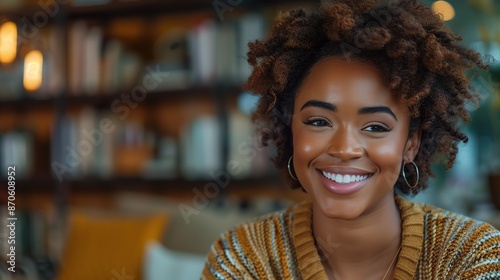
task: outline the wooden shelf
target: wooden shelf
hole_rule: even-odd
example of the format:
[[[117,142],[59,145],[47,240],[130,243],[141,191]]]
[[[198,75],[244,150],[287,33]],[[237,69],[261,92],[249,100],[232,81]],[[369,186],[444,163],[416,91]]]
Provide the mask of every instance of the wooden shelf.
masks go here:
[[[65,180],[60,183],[55,179],[47,178],[33,178],[16,180],[16,192],[48,191],[51,192],[57,190],[59,184],[63,184],[73,191],[107,191],[130,190],[142,190],[146,191],[163,190],[190,190],[193,188],[202,188],[208,184],[215,182],[210,180],[199,180],[171,179],[151,179],[139,177],[115,177],[111,178],[89,178],[70,180]],[[281,179],[275,175],[271,177],[240,179],[234,179],[229,181],[227,188],[256,188],[266,186],[273,183],[277,185],[281,184]],[[0,185],[7,185],[7,180],[0,180]]]
[[[79,19],[83,18],[90,19],[90,18],[106,20],[112,18],[132,16],[140,15],[142,17],[161,14],[165,15],[175,13],[182,13],[205,10],[213,10],[213,1],[209,0],[184,0],[180,1],[168,0],[149,0],[119,1],[115,0],[110,4],[82,6],[75,7],[68,5],[58,4],[56,8],[50,7],[56,11],[50,14],[40,5],[35,5],[25,6],[20,9],[8,10],[0,10],[0,16],[4,16],[15,19],[21,19],[25,17],[30,21],[37,14],[41,12],[45,14],[50,22],[58,18]]]
[[[38,98],[34,98],[26,96],[18,99],[0,100],[0,108],[23,108],[40,107],[44,107],[51,106],[55,103],[56,97]]]
[[[116,0],[112,0],[111,4],[82,6],[75,6],[59,4],[56,9],[56,12],[47,13],[41,5],[37,5],[23,6],[22,8],[11,10],[0,10],[0,20],[2,16],[14,19],[21,19],[25,17],[28,21],[32,21],[35,14],[43,13],[48,16],[48,20],[53,22],[59,19],[64,18],[72,20],[77,19],[95,19],[108,20],[113,18],[137,16],[146,17],[156,15],[163,15],[194,12],[199,11],[209,11],[216,14],[215,1],[211,0]],[[313,1],[301,0],[271,0],[267,1],[261,0],[256,0],[252,1],[240,1],[241,3],[234,8],[253,8],[265,5],[278,4],[288,4],[291,2],[307,2],[311,3]],[[220,3],[228,4],[225,0]],[[51,5],[50,9],[55,9]]]
[[[56,190],[57,185],[55,180],[51,178],[47,177],[35,177],[37,178],[16,179],[15,181],[16,185],[15,183],[16,192],[19,192],[35,190],[42,190],[52,191]],[[3,186],[7,186],[8,181],[4,179],[0,179],[0,185]]]
[[[28,108],[53,106],[58,102],[62,102],[67,105],[74,106],[88,105],[97,106],[103,106],[108,105],[115,100],[120,100],[122,95],[129,92],[125,90],[121,92],[112,94],[108,93],[98,93],[94,95],[76,95],[62,94],[58,96],[53,96],[45,98],[35,98],[30,96],[26,96],[18,99],[6,100],[0,100],[0,108]],[[218,89],[215,87],[199,87],[186,89],[152,92],[148,93],[146,99],[141,102],[152,103],[162,100],[178,100],[203,97],[208,96],[212,97],[217,94]],[[229,94],[235,94],[241,91],[239,87],[229,87],[231,88],[220,89]]]
[[[213,97],[216,92],[216,88],[207,86],[202,87],[197,87],[185,89],[162,91],[153,91],[148,93],[145,99],[140,102],[153,103],[162,100],[168,99],[169,100],[176,100],[194,98],[209,96]],[[96,106],[109,104],[115,100],[120,100],[123,94],[130,95],[130,90],[126,90],[116,93],[98,93],[94,95],[73,95],[64,97],[68,105],[80,105],[78,104],[92,105]]]
[[[210,180],[196,180],[174,179],[147,179],[139,177],[117,177],[110,179],[106,179],[90,178],[68,182],[71,184],[71,188],[75,190],[101,190],[105,189],[118,190],[126,189],[145,190],[164,190],[168,189],[183,190],[189,190],[193,188],[202,188],[206,185],[214,182]],[[256,186],[263,185],[264,183],[268,183],[272,180],[277,181],[277,178],[272,179],[268,178],[257,179],[253,178],[254,179],[240,180],[230,180],[226,188],[247,186],[251,185]]]
[[[180,0],[174,1],[170,0],[164,1],[156,0],[137,0],[135,1],[128,1],[116,2],[111,4],[95,6],[73,7],[68,10],[68,14],[69,18],[96,18],[107,19],[111,17],[118,17],[135,16],[140,15],[144,17],[157,14],[163,14],[182,13],[203,10],[213,10],[213,5],[211,0]]]

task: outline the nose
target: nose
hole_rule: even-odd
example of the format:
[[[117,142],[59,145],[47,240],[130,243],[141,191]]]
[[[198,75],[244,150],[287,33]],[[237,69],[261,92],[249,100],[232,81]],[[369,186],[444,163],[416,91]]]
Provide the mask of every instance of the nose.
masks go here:
[[[359,158],[363,156],[364,150],[355,132],[350,128],[338,128],[331,138],[327,151],[328,154],[342,161],[347,161]]]

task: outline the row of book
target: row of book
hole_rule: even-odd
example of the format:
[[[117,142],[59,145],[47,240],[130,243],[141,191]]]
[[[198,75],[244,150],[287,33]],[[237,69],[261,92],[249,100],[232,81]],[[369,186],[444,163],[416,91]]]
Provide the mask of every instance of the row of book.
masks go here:
[[[181,129],[180,136],[166,135],[147,127],[139,120],[123,120],[109,112],[87,108],[77,115],[61,117],[54,126],[51,144],[51,170],[57,180],[73,179],[89,177],[134,176],[161,179],[183,178],[188,179],[209,179],[217,172],[226,171],[235,178],[245,178],[268,175],[270,150],[260,146],[249,117],[237,111],[231,112],[228,118],[228,135],[224,135],[223,127],[224,123],[215,115],[197,115],[185,126]],[[227,158],[223,157],[227,152]]]
[[[250,75],[250,68],[245,58],[248,50],[247,43],[264,37],[264,20],[261,14],[247,14],[236,19],[220,22],[208,16],[194,16],[185,20],[181,24],[175,23],[165,24],[156,30],[151,48],[143,48],[154,55],[153,60],[145,58],[139,51],[134,52],[130,46],[143,39],[132,34],[123,35],[130,43],[113,37],[113,33],[122,33],[117,21],[107,30],[98,25],[92,25],[84,21],[74,23],[70,28],[69,46],[70,54],[70,77],[69,81],[70,91],[74,93],[93,94],[101,92],[110,93],[139,86],[143,86],[152,91],[163,91],[217,83],[240,84]],[[155,29],[140,19],[123,20],[123,26],[136,24],[147,29]],[[151,68],[169,77],[160,80],[152,77]],[[150,84],[149,89],[145,84]]]
[[[107,177],[122,173],[126,175],[136,175],[144,161],[150,158],[154,146],[152,133],[145,130],[143,124],[138,121],[130,120],[123,121],[116,115],[108,111],[98,111],[92,107],[87,107],[77,114],[60,116],[54,125],[51,141],[51,170],[56,179],[60,181],[67,179],[74,179],[88,177]]]
[[[77,95],[84,94],[91,95],[105,93],[111,94],[141,86],[150,91],[164,91],[202,85],[212,85],[217,83],[232,84],[240,84],[249,76],[250,68],[245,58],[248,50],[248,42],[264,37],[264,17],[259,14],[247,14],[232,20],[228,19],[221,21],[210,16],[196,14],[179,23],[165,17],[149,23],[147,19],[137,18],[116,20],[107,25],[83,20],[70,23],[67,32],[67,41],[64,41],[65,27],[53,25],[42,28],[36,34],[36,39],[31,40],[29,46],[19,47],[42,50],[43,56],[43,79],[41,88],[35,93],[40,96],[51,95],[67,92]],[[23,65],[22,56],[9,66],[0,66],[0,80],[5,87],[0,93],[0,99],[17,98],[26,93],[23,87]],[[136,31],[127,30],[129,26],[140,26]],[[154,33],[148,38],[144,38],[145,33]],[[157,23],[165,20],[168,24]],[[67,49],[67,62],[65,54]]]
[[[184,130],[180,139],[181,153],[181,159],[180,170],[183,177],[189,179],[210,179],[214,177],[213,175],[223,171],[228,173],[231,178],[240,179],[255,177],[261,177],[270,175],[270,160],[271,150],[260,145],[260,142],[255,132],[255,129],[248,116],[236,111],[231,113],[228,119],[228,133],[227,146],[224,145],[224,141],[221,124],[214,116],[200,116],[194,119]],[[227,161],[223,159],[224,149],[227,149]]]
[[[99,111],[89,106],[76,114],[59,116],[55,121],[50,140],[50,153],[35,153],[41,146],[35,147],[36,140],[34,134],[27,130],[17,130],[0,134],[0,168],[5,171],[10,166],[16,166],[16,179],[30,178],[35,170],[35,162],[46,162],[55,178],[59,180],[83,178],[87,177],[138,176],[167,179],[182,177],[188,179],[210,179],[213,172],[226,171],[235,178],[258,177],[268,175],[270,151],[260,145],[253,125],[248,116],[237,110],[230,112],[227,120],[221,120],[218,116],[202,114],[193,117],[181,130],[177,136],[165,135],[154,129],[146,127],[143,120],[133,118],[122,120],[110,111]],[[7,173],[0,175],[5,179]],[[226,126],[227,132],[223,131]]]

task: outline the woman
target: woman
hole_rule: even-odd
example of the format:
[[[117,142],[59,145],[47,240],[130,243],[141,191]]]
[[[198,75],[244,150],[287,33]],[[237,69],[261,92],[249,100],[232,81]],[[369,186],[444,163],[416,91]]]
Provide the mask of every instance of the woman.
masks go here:
[[[376,6],[376,1],[346,1],[321,3],[317,11],[308,15],[304,10],[295,10],[278,18],[268,39],[251,43],[248,60],[254,69],[245,87],[262,96],[254,119],[270,133],[263,135],[264,144],[274,143],[277,148],[275,163],[291,178],[294,186],[307,192],[309,199],[301,204],[242,225],[222,235],[212,247],[201,279],[500,279],[500,233],[490,225],[427,205],[414,204],[402,198],[399,194],[416,194],[426,188],[433,161],[444,160],[449,168],[454,164],[459,142],[467,142],[467,138],[457,126],[470,118],[465,104],[477,101],[477,95],[471,93],[464,71],[474,65],[487,70],[478,54],[459,45],[459,38],[446,29],[438,16],[415,0]]]

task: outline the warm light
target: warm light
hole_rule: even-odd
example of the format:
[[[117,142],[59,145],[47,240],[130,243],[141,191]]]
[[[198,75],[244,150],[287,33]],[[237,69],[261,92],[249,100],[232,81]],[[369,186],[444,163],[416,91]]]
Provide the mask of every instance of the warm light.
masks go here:
[[[28,53],[25,58],[24,65],[24,77],[23,82],[24,86],[27,91],[35,91],[39,89],[42,83],[43,56],[41,52],[36,50],[33,50]]]
[[[14,61],[17,53],[17,27],[15,23],[11,22],[4,22],[0,27],[0,62],[4,64],[10,63]]]
[[[443,21],[447,21],[452,19],[455,15],[455,13],[454,9],[452,5],[446,1],[435,1],[432,5],[432,10],[441,17]]]

